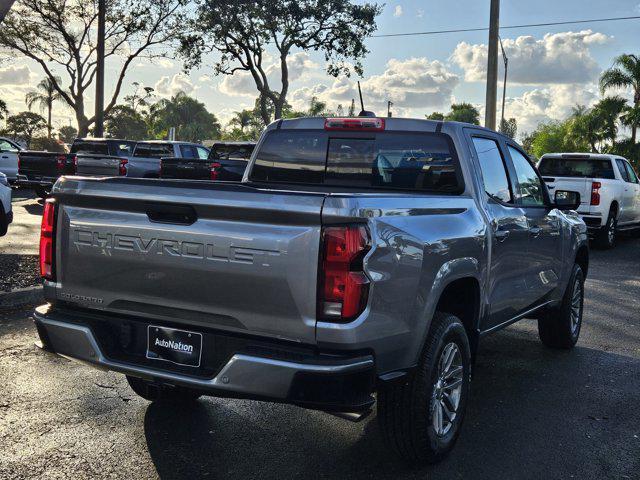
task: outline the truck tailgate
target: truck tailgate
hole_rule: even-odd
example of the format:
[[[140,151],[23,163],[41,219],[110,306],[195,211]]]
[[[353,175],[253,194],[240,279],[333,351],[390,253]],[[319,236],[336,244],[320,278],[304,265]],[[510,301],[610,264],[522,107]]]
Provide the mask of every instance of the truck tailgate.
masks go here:
[[[579,192],[581,204],[579,210],[581,212],[588,212],[591,198],[592,182],[592,178],[576,177],[558,177],[545,176],[544,179],[550,192],[552,199],[556,191],[560,190],[571,191]]]
[[[57,177],[62,173],[59,168],[58,165],[57,157],[65,157],[67,155],[53,152],[23,151],[25,152],[20,152],[19,174],[27,176],[30,179],[38,179],[42,177]]]
[[[316,288],[323,194],[269,191],[246,186],[135,179],[81,179],[72,177],[61,179],[53,195],[59,203],[56,243],[57,281],[55,293],[57,299],[75,303],[82,307],[153,319],[255,334],[315,344]]]
[[[109,176],[119,176],[120,159],[119,157],[100,155],[85,155],[79,154],[77,157],[77,175],[84,175]]]
[[[211,176],[211,162],[207,160],[179,158],[171,157],[173,158],[163,158],[161,161],[161,178],[184,179],[194,179],[209,180]]]

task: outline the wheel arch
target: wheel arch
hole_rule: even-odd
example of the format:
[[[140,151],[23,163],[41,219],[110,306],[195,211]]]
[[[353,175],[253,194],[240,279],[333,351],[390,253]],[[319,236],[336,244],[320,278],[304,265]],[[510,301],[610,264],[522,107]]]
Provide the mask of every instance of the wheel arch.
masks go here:
[[[574,263],[578,264],[581,268],[583,272],[585,277],[587,276],[589,267],[589,250],[587,245],[583,244],[584,245],[579,246],[576,252]]]

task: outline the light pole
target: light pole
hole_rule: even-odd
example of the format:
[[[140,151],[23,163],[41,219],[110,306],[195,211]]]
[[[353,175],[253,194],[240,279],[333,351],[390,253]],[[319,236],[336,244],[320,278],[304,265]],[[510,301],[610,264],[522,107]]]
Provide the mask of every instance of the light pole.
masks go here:
[[[389,100],[387,105],[388,107],[387,116],[389,119],[392,115],[391,110],[392,105],[393,107],[393,102]]]
[[[506,87],[507,79],[508,63],[508,59],[505,52],[501,38],[499,36],[500,46],[502,53],[504,64],[504,70],[503,91],[502,100],[501,117],[500,128],[504,123],[505,118],[504,113],[505,107]]]
[[[104,59],[105,51],[105,47],[104,43],[105,37],[105,20],[106,0],[98,0],[98,23],[97,42],[96,87],[95,110],[95,115],[94,136],[99,138],[104,136],[103,126],[104,120],[104,73],[105,63]]]
[[[500,4],[499,0],[491,0],[490,13],[489,39],[488,48],[487,76],[486,95],[485,118],[485,127],[495,130],[496,124],[497,85],[498,65],[498,52],[499,20],[499,10]]]

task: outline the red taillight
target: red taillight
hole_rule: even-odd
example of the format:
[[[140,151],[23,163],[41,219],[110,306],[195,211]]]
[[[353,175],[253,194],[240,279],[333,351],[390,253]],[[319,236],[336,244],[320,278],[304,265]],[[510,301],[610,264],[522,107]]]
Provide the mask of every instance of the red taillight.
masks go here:
[[[218,180],[220,175],[220,168],[223,166],[218,162],[212,162],[210,165],[210,180]]]
[[[120,158],[119,161],[119,175],[122,176],[126,176],[127,172],[127,168],[128,160],[124,158]]]
[[[594,182],[596,181],[592,182],[591,200],[590,204],[594,206],[596,206],[600,205],[600,195],[599,190],[601,187],[601,183],[599,182]]]
[[[385,121],[381,118],[325,118],[324,130],[339,130],[362,131],[383,131],[385,128]]]
[[[78,165],[78,159],[77,155],[72,155],[71,158],[73,165],[73,173],[75,174],[77,173]]]
[[[48,199],[45,203],[41,226],[39,254],[40,272],[42,278],[49,280],[55,280],[54,261],[54,253],[53,248],[56,213],[56,204],[53,199]]]
[[[63,171],[65,166],[66,160],[66,155],[57,155],[56,158],[56,162],[57,170],[61,172]]]
[[[323,246],[321,266],[321,271],[319,277],[319,316],[330,321],[346,321],[356,318],[364,309],[367,302],[369,287],[369,281],[363,270],[363,259],[370,248],[370,238],[366,226],[339,226],[323,228]]]

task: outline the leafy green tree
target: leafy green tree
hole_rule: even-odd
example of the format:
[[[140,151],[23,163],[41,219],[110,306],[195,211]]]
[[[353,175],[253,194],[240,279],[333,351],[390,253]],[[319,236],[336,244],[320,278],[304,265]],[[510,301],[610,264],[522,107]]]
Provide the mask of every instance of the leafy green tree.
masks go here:
[[[146,87],[137,82],[132,82],[132,84],[135,88],[133,93],[124,97],[124,103],[136,112],[139,110],[144,110],[150,106],[156,96],[154,87]]]
[[[132,107],[127,105],[116,105],[105,119],[105,133],[107,137],[132,140],[141,140],[147,137],[148,128],[144,117]]]
[[[8,109],[5,101],[1,99],[0,100],[0,120],[3,120],[8,114]]]
[[[52,117],[53,103],[57,101],[61,100],[62,96],[56,91],[54,83],[47,77],[46,77],[38,83],[36,87],[36,91],[27,92],[25,99],[27,107],[31,110],[34,105],[37,103],[41,112],[47,111],[47,138],[52,139]],[[56,82],[60,83],[61,81],[60,77],[56,76],[55,77]]]
[[[480,125],[479,118],[479,110],[469,103],[464,102],[457,104],[451,104],[451,112],[445,116],[445,120],[463,122],[476,125]]]
[[[427,119],[432,120],[436,120],[441,121],[445,119],[445,115],[443,113],[439,112],[433,112],[430,114],[425,116]]]
[[[239,71],[249,72],[259,94],[260,113],[263,123],[268,124],[273,118],[278,119],[284,117],[284,108],[289,90],[289,70],[288,57],[296,50],[311,50],[323,52],[327,65],[327,72],[332,76],[349,75],[352,69],[361,76],[362,72],[361,61],[368,52],[364,40],[376,30],[375,18],[382,10],[381,5],[366,3],[356,4],[348,0],[260,0],[231,2],[224,0],[198,0],[195,15],[182,38],[181,51],[187,68],[200,66],[205,55],[216,52],[218,60],[214,66],[215,74],[232,75]],[[275,68],[264,59],[267,45],[275,49],[277,61],[276,68],[281,89],[275,90],[270,82],[267,69]],[[273,106],[273,115],[269,111],[269,101]]]
[[[185,141],[202,141],[206,139],[217,139],[221,133],[221,127],[215,115],[207,111],[203,103],[189,96],[182,91],[169,99],[163,99],[151,106],[149,115],[151,130],[156,136],[165,137],[172,126],[176,128],[176,138]]]
[[[61,142],[69,144],[73,142],[78,135],[78,132],[76,128],[70,125],[59,127],[58,132],[58,137]]]
[[[42,150],[52,152],[64,152],[65,150],[64,146],[56,139],[42,136],[32,138],[29,144],[29,148],[33,150]]]
[[[632,129],[632,132],[637,129],[640,125],[640,106],[630,106],[632,107],[627,107],[621,116],[621,120],[622,124]],[[630,142],[635,143],[633,136]]]
[[[500,125],[499,127],[499,131],[512,139],[515,139],[517,132],[517,122],[515,118],[511,118],[507,119],[501,119]]]
[[[33,112],[25,111],[8,117],[6,121],[6,130],[12,134],[13,136],[24,140],[29,144],[34,136],[41,134],[46,127],[47,124],[45,119],[40,115]]]
[[[600,88],[603,95],[606,90],[617,88],[631,88],[633,95],[633,107],[640,107],[640,57],[632,54],[622,54],[614,59],[613,67],[603,72],[600,78]],[[636,141],[637,124],[631,127],[631,141],[634,145]]]
[[[594,105],[592,112],[598,119],[600,129],[599,136],[602,141],[610,141],[611,146],[615,148],[615,143],[618,131],[618,124],[621,116],[625,110],[627,105],[627,100],[619,96],[615,96],[602,99]]]
[[[95,92],[92,86],[96,76],[97,18],[97,0],[17,0],[5,18],[0,29],[0,48],[5,55],[23,60],[28,58],[38,65],[67,105],[74,111],[80,136],[86,136],[95,120],[86,110],[86,94]],[[185,28],[183,14],[187,0],[109,0],[106,4],[105,57],[116,68],[111,96],[105,99],[105,117],[116,104],[127,72],[139,57],[154,58],[168,56],[163,45],[168,47]],[[55,72],[64,72],[64,80],[60,82]]]
[[[253,111],[244,109],[238,112],[235,112],[232,118],[229,122],[229,125],[233,126],[237,126],[239,129],[241,134],[243,134],[245,129],[251,126],[253,119]]]
[[[310,101],[310,104],[308,112],[308,116],[314,117],[315,116],[326,116],[326,110],[327,106],[326,102],[321,101],[315,96],[313,96]]]

